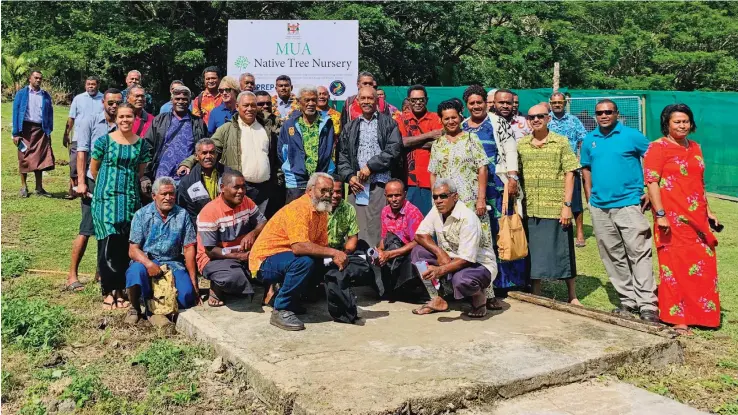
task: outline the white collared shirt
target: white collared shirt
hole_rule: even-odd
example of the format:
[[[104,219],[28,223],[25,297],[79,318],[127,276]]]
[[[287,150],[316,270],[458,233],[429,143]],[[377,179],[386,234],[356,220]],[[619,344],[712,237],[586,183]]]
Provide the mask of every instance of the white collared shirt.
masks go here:
[[[457,201],[456,205],[445,221],[435,206],[422,221],[415,234],[436,235],[438,242],[438,246],[449,254],[450,258],[460,258],[472,263],[477,263],[488,269],[493,277],[497,275],[496,257],[491,244],[484,245],[481,235],[482,231],[481,223],[475,213],[467,207],[463,202]]]
[[[256,120],[249,126],[239,117],[238,122],[241,133],[240,141],[241,151],[241,160],[242,172],[246,181],[252,183],[262,183],[270,179],[269,145],[269,136],[263,126]]]

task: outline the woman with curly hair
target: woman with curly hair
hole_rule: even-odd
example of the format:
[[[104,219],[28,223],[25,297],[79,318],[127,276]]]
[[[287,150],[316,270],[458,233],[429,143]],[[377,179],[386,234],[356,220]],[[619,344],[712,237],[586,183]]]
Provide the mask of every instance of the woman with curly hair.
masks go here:
[[[654,232],[660,271],[660,283],[658,291],[659,320],[673,325],[677,332],[684,335],[691,335],[690,326],[716,327],[720,326],[720,306],[717,277],[716,254],[717,239],[710,230],[710,220],[718,227],[718,219],[709,207],[704,185],[704,173],[705,165],[700,146],[687,136],[697,129],[691,109],[686,104],[673,104],[664,108],[661,115],[661,129],[664,137],[652,142],[644,156],[644,172],[655,220]]]
[[[477,135],[488,159],[486,195],[486,202],[492,208],[489,213],[491,234],[496,256],[497,248],[496,242],[499,230],[499,219],[502,215],[503,209],[502,204],[505,182],[511,182],[511,200],[515,203],[515,193],[517,193],[518,158],[517,145],[513,134],[505,120],[489,112],[485,100],[487,94],[482,86],[472,85],[466,89],[463,95],[463,99],[471,116],[464,120],[461,125],[463,130]],[[494,280],[494,284],[488,290],[488,309],[501,309],[500,305],[495,298],[493,288],[508,289],[517,287],[524,288],[526,284],[525,269],[525,258],[512,261],[498,261],[498,276]],[[510,205],[505,214],[511,214]]]

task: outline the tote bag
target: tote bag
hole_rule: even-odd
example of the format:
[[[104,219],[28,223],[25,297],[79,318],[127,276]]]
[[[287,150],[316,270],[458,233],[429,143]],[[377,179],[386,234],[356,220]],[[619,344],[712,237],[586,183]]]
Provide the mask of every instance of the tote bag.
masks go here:
[[[517,204],[513,203],[513,214],[508,216],[508,184],[506,183],[504,188],[504,192],[502,204],[502,215],[499,219],[499,230],[497,238],[498,254],[499,259],[505,261],[511,261],[526,257],[528,254],[528,247],[521,217],[517,212]]]

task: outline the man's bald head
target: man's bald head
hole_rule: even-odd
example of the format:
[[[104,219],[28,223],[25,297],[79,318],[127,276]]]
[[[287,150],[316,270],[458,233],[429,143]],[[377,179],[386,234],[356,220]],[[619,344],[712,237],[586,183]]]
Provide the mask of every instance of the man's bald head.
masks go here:
[[[542,133],[546,134],[548,129],[547,125],[550,120],[549,113],[549,109],[547,103],[540,103],[533,106],[528,110],[528,114],[527,119],[528,124],[534,133]]]

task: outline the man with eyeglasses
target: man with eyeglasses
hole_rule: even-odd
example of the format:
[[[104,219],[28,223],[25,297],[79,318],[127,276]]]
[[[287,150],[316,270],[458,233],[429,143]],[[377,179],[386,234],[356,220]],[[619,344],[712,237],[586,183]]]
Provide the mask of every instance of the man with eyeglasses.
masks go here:
[[[196,116],[200,117],[204,122],[207,125],[210,113],[213,109],[221,104],[223,97],[218,91],[221,75],[220,69],[216,66],[209,66],[204,69],[202,74],[205,88],[192,102],[192,113]]]
[[[83,119],[76,123],[75,132],[77,143],[76,159],[69,161],[76,164],[80,176],[75,191],[81,199],[81,205],[82,217],[80,223],[78,235],[73,242],[70,267],[66,283],[66,289],[70,291],[81,291],[85,287],[78,281],[78,269],[87,247],[90,236],[94,235],[94,229],[91,210],[91,204],[95,183],[89,170],[89,155],[97,139],[104,137],[117,129],[116,122],[117,107],[123,102],[121,90],[111,88],[105,91],[100,105],[103,110]]]
[[[239,76],[239,87],[241,92],[245,91],[254,92],[256,85],[255,80],[255,76],[252,74],[247,72],[243,73]]]
[[[132,129],[133,132],[140,137],[145,136],[154,121],[154,116],[150,114],[145,110],[146,98],[146,93],[143,87],[139,85],[134,85],[129,88],[129,92],[127,96],[127,102],[133,107],[134,113],[134,121]]]
[[[219,87],[218,92],[222,97],[222,103],[211,111],[208,122],[208,135],[212,136],[218,128],[227,122],[237,113],[236,104],[236,98],[239,93],[238,84],[234,78],[229,76],[222,77]]]
[[[494,103],[495,113],[509,123],[516,140],[519,141],[522,137],[531,133],[525,117],[518,116],[514,106],[514,98],[515,94],[511,91],[507,89],[499,89],[495,92],[494,99]]]
[[[643,213],[650,203],[644,191],[643,171],[641,161],[649,145],[649,140],[637,130],[618,122],[618,109],[616,103],[608,99],[603,99],[596,104],[595,111],[596,119],[599,126],[585,137],[581,147],[581,162],[585,193],[590,203],[590,212],[600,255],[610,279],[620,298],[620,306],[612,312],[625,317],[638,312],[642,319],[651,322],[658,322],[656,289],[652,267],[652,235],[649,224]]]
[[[572,149],[579,159],[582,141],[587,134],[585,127],[578,118],[566,112],[566,98],[564,94],[560,92],[556,92],[551,95],[549,103],[551,108],[550,119],[548,126],[549,130],[567,137]],[[576,234],[575,247],[583,247],[586,245],[583,229],[583,207],[581,195],[582,191],[581,184],[581,174],[579,169],[574,172],[574,187],[572,201],[572,212],[575,218],[576,230]]]
[[[423,220],[415,233],[415,241],[418,245],[411,251],[411,260],[415,266],[426,288],[431,299],[418,309],[413,310],[413,314],[422,315],[448,311],[449,305],[443,297],[453,295],[455,299],[471,298],[472,307],[467,316],[473,318],[480,318],[486,315],[486,289],[497,274],[496,258],[491,242],[485,243],[481,236],[482,232],[481,223],[475,213],[459,200],[456,187],[452,180],[443,178],[435,181],[432,190],[434,208]]]
[[[421,84],[409,87],[407,95],[410,105],[410,111],[405,111],[399,116],[398,123],[399,130],[402,136],[404,150],[406,155],[406,168],[408,186],[407,199],[425,215],[431,210],[432,206],[430,186],[430,175],[428,167],[432,145],[437,138],[441,136],[443,127],[440,118],[436,113],[427,110],[428,97],[426,89]]]
[[[256,104],[258,109],[264,113],[269,113],[267,114],[273,115],[272,106],[272,100],[271,95],[266,91],[260,90],[254,92],[256,99]]]
[[[177,182],[188,173],[179,168],[181,162],[194,154],[195,144],[201,139],[207,137],[207,129],[202,119],[192,114],[189,109],[191,98],[191,90],[185,86],[179,86],[174,88],[172,95],[173,108],[171,112],[161,114],[157,116],[145,137],[151,147],[153,155],[152,160],[146,167],[146,176],[150,182],[162,176],[171,177]]]

